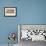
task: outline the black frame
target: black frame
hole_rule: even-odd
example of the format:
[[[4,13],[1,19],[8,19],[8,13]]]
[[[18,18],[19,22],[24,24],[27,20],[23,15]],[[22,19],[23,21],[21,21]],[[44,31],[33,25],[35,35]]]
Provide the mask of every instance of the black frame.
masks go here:
[[[17,8],[15,7],[4,7],[4,16],[7,17],[16,17],[17,15]],[[15,8],[16,10],[16,15],[14,16],[5,16],[5,8]]]

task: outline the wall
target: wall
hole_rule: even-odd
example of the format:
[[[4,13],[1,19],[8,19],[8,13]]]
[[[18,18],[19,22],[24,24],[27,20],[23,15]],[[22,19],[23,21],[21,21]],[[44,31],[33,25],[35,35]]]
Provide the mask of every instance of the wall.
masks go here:
[[[16,32],[17,33],[18,32],[17,27],[18,24],[46,24],[46,0],[0,0],[0,44],[7,44],[8,42],[7,35],[8,37],[9,32]],[[4,12],[4,7],[9,7],[10,6],[17,7],[17,16],[15,17],[4,17],[4,13],[3,10]],[[17,39],[16,42],[17,44]]]

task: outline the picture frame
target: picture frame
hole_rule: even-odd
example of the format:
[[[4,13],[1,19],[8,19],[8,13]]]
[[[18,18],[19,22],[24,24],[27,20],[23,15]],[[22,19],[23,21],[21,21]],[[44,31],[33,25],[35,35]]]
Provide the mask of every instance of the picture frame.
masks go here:
[[[15,7],[5,7],[4,10],[4,16],[7,17],[16,17],[17,15],[17,8]]]
[[[18,24],[18,42],[21,42],[21,40],[31,40],[30,39],[33,41],[39,41],[41,40],[42,41],[46,41],[46,36],[44,36],[46,33],[46,24]],[[27,39],[24,39],[24,37],[21,39],[22,35],[21,31],[22,33],[22,30],[26,30],[24,31],[28,30],[29,32],[28,36],[27,33],[26,35],[30,38]],[[36,36],[35,38],[31,36],[36,35],[38,37],[39,37],[38,40],[36,38],[35,40]],[[38,31],[40,33],[36,34],[36,33],[38,33],[33,31]],[[40,37],[37,35],[42,35],[44,37]],[[35,32],[31,34],[30,31],[33,32],[31,31]],[[30,36],[33,38],[35,39],[31,39],[29,36]],[[24,33],[24,32],[23,31],[23,33]],[[29,34],[30,34],[31,35],[29,35]]]

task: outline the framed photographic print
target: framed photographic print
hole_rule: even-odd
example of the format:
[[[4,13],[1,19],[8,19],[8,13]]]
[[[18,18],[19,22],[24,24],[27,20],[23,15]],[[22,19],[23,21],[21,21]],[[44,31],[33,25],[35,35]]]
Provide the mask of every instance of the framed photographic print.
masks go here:
[[[17,16],[16,15],[16,10],[17,12],[16,7],[5,7],[4,10],[4,16],[11,17]]]

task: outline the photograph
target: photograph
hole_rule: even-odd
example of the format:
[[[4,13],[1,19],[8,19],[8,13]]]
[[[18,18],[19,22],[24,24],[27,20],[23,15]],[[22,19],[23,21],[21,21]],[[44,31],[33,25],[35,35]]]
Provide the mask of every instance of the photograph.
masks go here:
[[[16,16],[16,7],[5,7],[4,10],[4,16],[11,16],[9,17],[14,16],[12,17]]]

